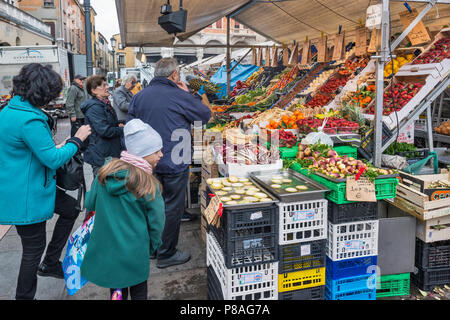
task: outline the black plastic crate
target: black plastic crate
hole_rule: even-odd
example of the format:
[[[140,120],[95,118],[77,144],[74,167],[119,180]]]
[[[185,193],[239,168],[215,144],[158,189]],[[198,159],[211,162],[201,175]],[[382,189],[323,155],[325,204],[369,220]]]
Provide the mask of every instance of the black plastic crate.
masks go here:
[[[407,158],[406,159],[408,164],[410,165],[416,162],[424,159],[428,157],[429,155],[429,150],[428,148],[424,148],[422,149],[418,149],[414,151],[397,152],[396,155]]]
[[[441,241],[430,243],[426,243],[416,237],[415,260],[415,265],[422,270],[426,270],[438,268],[450,268],[450,240]]]
[[[426,271],[419,268],[417,273],[411,273],[411,277],[415,285],[421,289],[421,290],[430,291],[436,286],[450,285],[450,267],[445,268],[435,269],[429,269]]]
[[[224,300],[220,282],[212,267],[210,266],[208,267],[207,268],[207,300]]]
[[[209,225],[207,230],[214,234],[224,254],[226,267],[233,268],[248,265],[273,262],[278,260],[278,229],[279,209],[275,204],[270,206],[232,210],[224,209],[220,222],[220,226]]]
[[[358,202],[347,204],[337,204],[331,201],[328,201],[328,221],[334,224],[348,223],[351,222],[371,220],[378,220],[378,211],[377,202]]]
[[[323,285],[321,286],[313,287],[300,290],[284,292],[279,292],[278,295],[278,300],[324,300],[324,298],[325,286]]]
[[[279,274],[300,271],[315,268],[325,267],[326,262],[326,245],[327,239],[305,242],[279,246]]]

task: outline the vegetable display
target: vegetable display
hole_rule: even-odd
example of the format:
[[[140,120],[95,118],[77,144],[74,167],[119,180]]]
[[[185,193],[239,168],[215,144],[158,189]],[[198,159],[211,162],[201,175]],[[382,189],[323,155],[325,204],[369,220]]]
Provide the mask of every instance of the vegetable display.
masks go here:
[[[363,171],[361,175],[367,177],[372,181],[379,176],[388,175],[396,173],[398,172],[396,170],[375,168],[371,164],[346,156],[338,156],[337,152],[331,149],[329,146],[317,143],[313,145],[305,145],[299,144],[299,149],[296,160],[291,160],[286,162],[289,167],[294,163],[299,163],[303,168],[307,168],[310,172],[323,174],[332,179],[338,179],[358,174],[361,171]]]
[[[359,128],[359,124],[355,122],[340,118],[334,117],[332,118],[328,118],[323,131],[328,134],[354,133],[357,133]],[[315,131],[323,125],[324,119],[302,119],[297,121],[297,125],[299,132],[304,133],[309,133]]]

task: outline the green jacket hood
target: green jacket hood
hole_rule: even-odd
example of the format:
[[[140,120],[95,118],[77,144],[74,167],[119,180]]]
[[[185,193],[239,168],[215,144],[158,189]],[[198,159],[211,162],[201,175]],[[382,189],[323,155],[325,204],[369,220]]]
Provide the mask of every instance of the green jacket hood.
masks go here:
[[[127,188],[126,189],[126,184],[128,180],[128,173],[126,170],[122,170],[114,173],[109,174],[106,179],[105,186],[106,189],[108,193],[115,196],[119,196],[128,192],[129,192]]]

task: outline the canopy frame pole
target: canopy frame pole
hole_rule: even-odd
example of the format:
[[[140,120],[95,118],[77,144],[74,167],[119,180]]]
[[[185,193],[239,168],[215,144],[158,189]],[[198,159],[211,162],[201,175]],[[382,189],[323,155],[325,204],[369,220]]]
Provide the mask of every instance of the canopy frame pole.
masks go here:
[[[238,62],[232,67],[234,68],[231,68],[230,73],[245,59],[250,52],[252,52],[252,49],[250,49],[244,56],[240,58]]]
[[[423,18],[428,12],[428,11],[434,7],[437,1],[438,0],[429,0],[427,5],[420,13],[402,33],[394,42],[391,46],[391,51],[394,51],[397,47],[403,40],[412,30]]]
[[[389,49],[389,14],[390,16],[389,0],[382,0],[382,9],[381,32],[381,42],[380,55],[374,58],[377,58],[376,69],[376,103],[374,123],[374,162],[374,166],[381,167],[382,149],[382,137],[383,115],[383,105],[384,83],[384,71],[385,63],[388,59]]]
[[[227,29],[226,48],[226,60],[227,80],[227,95],[229,96],[231,92],[231,69],[230,71],[231,65],[231,55],[230,40],[231,36],[230,19],[230,15],[229,15],[225,18],[227,18]]]

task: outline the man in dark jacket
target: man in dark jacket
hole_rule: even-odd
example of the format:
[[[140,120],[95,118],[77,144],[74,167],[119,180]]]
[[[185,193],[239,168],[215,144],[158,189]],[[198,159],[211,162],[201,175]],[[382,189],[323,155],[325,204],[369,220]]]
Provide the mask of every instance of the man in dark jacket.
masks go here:
[[[75,75],[74,81],[72,85],[68,90],[66,102],[66,109],[71,122],[71,136],[73,136],[76,132],[84,123],[84,115],[81,109],[81,104],[87,99],[86,94],[84,90],[84,81],[86,77],[79,75]]]
[[[177,249],[181,218],[184,212],[185,194],[189,176],[189,165],[191,161],[191,125],[198,120],[203,124],[207,123],[211,116],[211,110],[201,101],[207,97],[196,94],[191,94],[186,84],[180,81],[180,74],[178,62],[173,58],[163,58],[155,65],[155,76],[148,87],[133,97],[128,114],[127,121],[137,118],[153,127],[161,136],[163,140],[163,156],[155,169],[155,175],[162,184],[165,203],[166,222],[162,237],[162,244],[157,253],[158,260],[157,267],[162,268],[185,263],[190,260],[190,253],[181,251]]]

